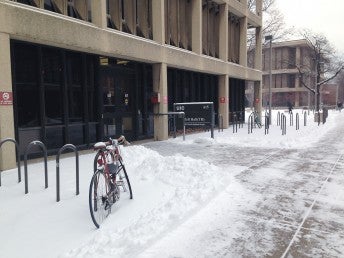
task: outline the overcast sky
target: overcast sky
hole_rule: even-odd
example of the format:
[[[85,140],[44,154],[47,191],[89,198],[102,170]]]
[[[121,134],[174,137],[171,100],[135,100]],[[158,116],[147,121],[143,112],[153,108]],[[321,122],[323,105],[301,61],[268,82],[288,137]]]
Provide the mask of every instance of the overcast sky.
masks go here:
[[[313,31],[324,34],[333,46],[342,54],[344,54],[344,0],[276,0],[277,8],[283,13],[286,24],[288,27],[303,28],[311,29]]]

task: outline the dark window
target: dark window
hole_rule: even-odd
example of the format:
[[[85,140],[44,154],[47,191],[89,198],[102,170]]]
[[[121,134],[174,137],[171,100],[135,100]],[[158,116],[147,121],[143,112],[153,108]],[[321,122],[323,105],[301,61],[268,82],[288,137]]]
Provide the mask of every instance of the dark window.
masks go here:
[[[62,69],[61,56],[60,51],[53,49],[46,48],[42,50],[42,70],[44,87],[45,101],[45,122],[47,125],[62,124],[63,122],[63,107],[62,102],[63,96],[62,81]]]
[[[37,69],[38,65],[37,54],[37,49],[36,47],[24,44],[17,44],[16,46],[15,65],[16,91],[17,94],[16,99],[17,104],[18,124],[19,127],[34,127],[40,125],[39,118],[40,110],[39,103],[39,97],[38,76]]]
[[[44,9],[54,12],[58,13],[62,13],[61,11],[53,0],[44,0]]]
[[[82,19],[82,17],[75,6],[74,5],[74,0],[68,0],[68,9],[67,7],[68,16],[79,19],[83,20]]]
[[[82,60],[80,54],[71,54],[67,56],[68,86],[68,100],[69,118],[69,122],[82,122],[84,113],[83,112],[83,101],[82,78]]]
[[[17,0],[17,2],[24,4],[30,5],[36,7],[37,7],[37,6],[33,0]]]
[[[88,109],[89,121],[94,123],[97,119],[97,96],[94,81],[94,58],[90,57],[88,58],[87,59],[87,83]]]

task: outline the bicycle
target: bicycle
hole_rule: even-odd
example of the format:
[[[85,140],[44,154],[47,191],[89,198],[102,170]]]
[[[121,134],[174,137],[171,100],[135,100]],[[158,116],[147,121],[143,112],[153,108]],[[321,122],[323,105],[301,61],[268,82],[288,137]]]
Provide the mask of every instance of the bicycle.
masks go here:
[[[99,228],[101,223],[104,221],[111,212],[112,205],[120,199],[121,192],[122,194],[126,194],[129,199],[133,198],[131,186],[128,175],[126,171],[120,151],[119,145],[129,145],[130,143],[126,140],[124,136],[121,136],[117,139],[112,139],[110,138],[108,142],[99,142],[94,145],[94,150],[98,152],[95,157],[95,170],[90,183],[89,192],[89,207],[92,220],[96,227]]]

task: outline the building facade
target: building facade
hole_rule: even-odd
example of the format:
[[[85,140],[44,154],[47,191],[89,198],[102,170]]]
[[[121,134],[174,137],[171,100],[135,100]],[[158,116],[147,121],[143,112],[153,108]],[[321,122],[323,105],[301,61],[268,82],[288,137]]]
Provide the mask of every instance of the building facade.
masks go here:
[[[168,116],[158,116],[153,114],[170,112],[174,102],[192,102],[213,101],[217,113],[224,117],[224,126],[228,127],[230,112],[243,110],[244,81],[253,81],[255,86],[256,107],[259,111],[261,107],[261,52],[262,0],[256,0],[254,12],[248,10],[247,0],[58,0],[0,0],[0,93],[11,98],[5,103],[0,101],[0,139],[15,138],[19,143],[21,154],[32,140],[40,140],[46,145],[49,153],[53,153],[65,144],[70,143],[86,149],[93,143],[109,136],[125,135],[128,139],[135,140],[150,138],[163,141],[168,138]],[[257,49],[253,68],[248,67],[246,44],[248,28],[256,30]],[[1,169],[15,167],[15,148],[7,145],[0,150]]]
[[[315,87],[316,79],[316,67],[311,57],[311,48],[306,40],[294,40],[290,41],[272,43],[271,54],[271,65],[272,82],[271,86],[272,104],[271,102],[272,107],[286,107],[289,101],[294,107],[312,107],[314,104],[314,94],[310,93],[309,90],[302,85],[301,80],[307,85],[313,88]],[[269,42],[263,46],[262,68],[263,70],[263,78],[262,82],[263,86],[262,91],[263,106],[268,106],[269,102],[270,67],[270,49]],[[300,79],[298,67],[307,68],[309,71],[307,78],[305,76]]]

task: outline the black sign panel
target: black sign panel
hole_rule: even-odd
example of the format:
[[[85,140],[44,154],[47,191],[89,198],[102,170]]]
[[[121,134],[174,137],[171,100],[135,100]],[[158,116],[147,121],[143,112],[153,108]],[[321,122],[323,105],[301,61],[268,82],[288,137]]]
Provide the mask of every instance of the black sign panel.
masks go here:
[[[213,103],[211,102],[193,102],[189,103],[174,103],[174,111],[179,112],[184,112],[185,114],[185,125],[190,126],[197,126],[212,125],[213,121],[213,114],[214,112],[213,107]]]

